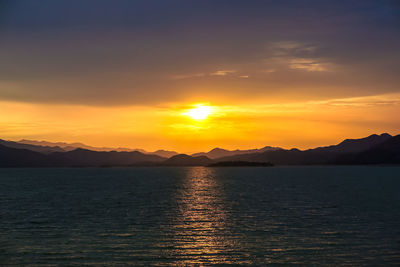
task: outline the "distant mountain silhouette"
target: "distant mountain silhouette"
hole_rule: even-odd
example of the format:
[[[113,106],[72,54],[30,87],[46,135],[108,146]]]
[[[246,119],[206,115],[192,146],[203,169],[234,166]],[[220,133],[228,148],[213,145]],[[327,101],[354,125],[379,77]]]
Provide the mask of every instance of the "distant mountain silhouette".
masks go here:
[[[44,154],[30,150],[24,149],[20,149],[8,147],[9,146],[0,145],[0,167],[45,167],[50,165],[48,161],[48,156]]]
[[[218,161],[240,161],[263,162],[270,162],[276,165],[293,165],[316,164],[326,164],[335,157],[334,153],[326,152],[312,151],[303,151],[296,149],[289,150],[284,150],[270,151],[259,153],[254,153],[238,155],[220,158],[216,159]]]
[[[114,151],[110,152],[104,152],[92,151],[79,148],[75,150],[66,152],[56,152],[49,154],[44,154],[25,149],[17,149],[0,145],[0,166],[3,167],[91,167],[114,166],[148,165],[152,165],[163,161],[166,159],[155,155],[148,155],[137,151],[129,152],[118,152]]]
[[[273,151],[280,150],[283,148],[266,146],[260,149],[240,150],[227,150],[220,148],[215,148],[211,150],[209,152],[205,152],[195,153],[191,155],[193,156],[206,156],[211,159],[215,159],[223,157],[252,153],[256,153],[268,151]]]
[[[89,146],[82,143],[77,143],[56,142],[40,141],[22,139],[22,140],[18,141],[18,143],[24,144],[28,144],[38,146],[56,147],[57,146],[61,148],[66,151],[71,151],[80,148],[95,151],[129,151],[127,152],[134,151],[138,151],[143,153],[145,152],[144,150],[136,149],[125,148],[121,147],[117,148],[105,147],[99,147]]]
[[[374,135],[359,139],[347,139],[336,145],[305,150],[293,149],[287,150],[283,149],[266,147],[264,151],[252,153],[238,154],[211,159],[206,156],[191,156],[184,154],[180,154],[167,158],[152,154],[147,154],[137,151],[126,152],[110,151],[95,151],[79,148],[69,151],[65,151],[59,146],[53,147],[19,143],[10,141],[0,140],[0,167],[89,167],[112,166],[137,166],[141,165],[154,166],[207,166],[211,164],[215,166],[244,166],[271,163],[275,165],[296,165],[319,164],[400,164],[400,135],[392,137],[388,134]],[[207,153],[213,156],[229,154],[237,151],[229,151],[221,149],[214,149]],[[173,155],[174,151],[155,151],[166,155]],[[241,153],[246,150],[240,150]]]
[[[252,153],[220,158],[216,159],[218,161],[243,161],[266,162],[270,162],[276,165],[296,165],[319,164],[362,164],[363,161],[353,159],[360,157],[365,153],[376,153],[383,150],[372,150],[387,142],[390,144],[387,147],[393,146],[390,151],[395,155],[399,154],[400,150],[396,148],[395,144],[392,144],[397,137],[393,137],[387,134],[382,134],[380,135],[372,135],[368,137],[359,139],[348,139],[336,145],[325,147],[321,147],[302,151],[297,149],[269,151],[258,153]],[[370,164],[377,163],[387,163],[381,160],[377,158],[372,159],[372,155],[368,154],[371,160],[364,162]],[[384,151],[388,151],[388,148]],[[370,150],[373,152],[368,152]],[[366,157],[367,154],[363,156]]]
[[[162,150],[156,150],[158,151],[150,152],[145,152],[143,153],[157,155],[162,157],[169,158],[173,156],[178,155],[178,153],[174,151]]]
[[[325,147],[322,147],[314,149],[315,150],[332,152],[347,153],[355,153],[363,151],[373,147],[374,146],[382,143],[390,139],[392,136],[386,133],[384,133],[380,135],[374,134],[364,138],[358,139],[347,139],[340,143],[339,144]]]
[[[184,154],[178,154],[162,162],[163,165],[174,166],[205,166],[210,164],[214,161],[205,156],[197,156],[195,157]]]
[[[26,144],[17,142],[9,141],[4,140],[0,139],[0,145],[3,145],[12,148],[22,149],[26,149],[42,153],[47,154],[54,152],[64,152],[66,151],[62,148],[58,146],[35,145],[31,144]]]
[[[130,152],[137,151],[145,154],[156,155],[167,158],[178,154],[177,152],[173,151],[162,150],[158,150],[153,152],[149,152],[143,149],[134,149],[122,147],[115,148],[109,147],[99,147],[89,146],[82,143],[75,143],[57,142],[39,141],[22,139],[22,140],[13,143],[18,143],[27,145],[31,145],[36,146],[32,148],[39,146],[43,147],[41,146],[48,147],[51,151],[51,147],[61,148],[61,150],[55,150],[50,152],[72,151],[78,148],[94,151],[99,151],[108,152],[112,151],[123,152]],[[42,152],[38,150],[32,149],[30,150]],[[30,149],[29,146],[25,148]]]
[[[72,151],[61,153],[58,152],[50,154],[53,165],[60,166],[118,166],[141,165],[145,165],[165,160],[165,158],[160,157],[156,155],[148,155],[137,151],[127,152],[122,152],[112,151],[108,152],[100,151],[93,151],[79,148]]]
[[[393,137],[362,152],[358,153],[354,153],[342,155],[335,160],[335,164],[400,164],[400,135],[398,135]]]

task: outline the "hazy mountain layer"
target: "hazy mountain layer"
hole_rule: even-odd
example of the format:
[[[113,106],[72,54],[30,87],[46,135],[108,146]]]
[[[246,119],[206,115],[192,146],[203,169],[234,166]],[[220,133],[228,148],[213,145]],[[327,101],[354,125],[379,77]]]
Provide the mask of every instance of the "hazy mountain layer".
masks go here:
[[[94,151],[80,148],[70,151],[64,151],[59,147],[39,146],[0,140],[0,167],[85,167],[118,166],[206,166],[220,162],[269,162],[275,165],[298,165],[321,164],[400,164],[400,135],[392,137],[388,134],[374,135],[359,139],[347,139],[336,145],[305,150],[292,149],[288,150],[277,148],[269,148],[262,152],[240,154],[212,159],[206,156],[191,156],[184,154],[174,155],[168,158],[136,151],[127,152],[109,151]],[[209,152],[213,156],[220,154],[226,154],[227,150],[215,149]],[[172,154],[167,151],[159,151],[163,153]]]
[[[169,158],[170,157],[178,154],[177,152],[173,151],[162,150],[158,150],[153,152],[149,152],[143,149],[134,149],[122,147],[115,148],[109,147],[99,147],[89,146],[82,143],[75,143],[57,142],[39,141],[23,139],[15,143],[31,145],[31,150],[41,152],[37,150],[34,146],[45,146],[50,148],[53,147],[57,147],[64,151],[71,151],[80,148],[95,151],[103,151],[107,152],[111,151],[124,152],[130,152],[137,151],[146,154],[157,155],[161,157]],[[30,149],[29,146],[25,148]],[[56,151],[51,151],[54,152]]]
[[[280,150],[283,148],[266,146],[260,149],[240,150],[227,150],[220,148],[215,148],[211,150],[209,152],[205,152],[195,153],[191,155],[193,156],[207,156],[208,158],[215,159],[223,157],[244,154],[255,153],[269,151],[273,151]]]
[[[392,151],[394,157],[400,153],[397,145],[399,136],[393,137],[387,134],[375,135],[375,134],[368,137],[359,139],[347,139],[339,144],[326,147],[321,147],[302,151],[297,149],[271,151],[267,151],[262,153],[252,153],[227,157],[218,158],[217,161],[245,161],[266,162],[270,162],[277,165],[293,165],[316,164],[358,164],[367,163],[371,164],[378,163],[392,163],[378,158],[370,156],[371,160],[367,161],[355,160],[361,157],[366,157],[365,155],[369,153],[376,154],[382,151]],[[385,145],[385,149],[380,148]],[[391,161],[395,160],[391,158]]]

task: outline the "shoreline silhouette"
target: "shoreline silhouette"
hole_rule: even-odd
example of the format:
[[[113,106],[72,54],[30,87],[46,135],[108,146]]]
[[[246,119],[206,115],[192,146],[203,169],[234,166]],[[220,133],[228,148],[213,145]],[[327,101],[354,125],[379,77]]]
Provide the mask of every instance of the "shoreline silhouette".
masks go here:
[[[169,157],[161,156],[154,152],[150,153],[136,150],[124,151],[99,151],[77,147],[72,150],[66,151],[57,142],[55,146],[49,146],[50,142],[37,142],[41,144],[46,144],[46,146],[36,145],[32,142],[17,142],[0,140],[0,167],[118,167],[141,166],[210,166],[214,167],[223,166],[257,166],[282,165],[353,165],[376,164],[400,164],[400,135],[393,136],[385,133],[379,135],[375,134],[359,139],[347,139],[336,145],[315,148],[305,150],[280,148],[267,146],[261,149],[243,150],[227,150],[216,148],[208,152],[195,153],[191,155],[181,154],[172,151],[160,150],[165,155],[172,155]]]

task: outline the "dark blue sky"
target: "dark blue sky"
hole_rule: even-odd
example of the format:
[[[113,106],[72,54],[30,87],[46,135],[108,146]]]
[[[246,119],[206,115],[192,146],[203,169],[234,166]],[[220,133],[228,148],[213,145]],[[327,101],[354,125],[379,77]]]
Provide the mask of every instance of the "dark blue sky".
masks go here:
[[[98,105],[152,104],[198,97],[213,102],[221,98],[249,100],[255,99],[278,100],[341,98],[399,92],[400,1],[243,1],[234,0],[214,1],[126,1],[84,0],[80,1],[28,0],[0,1],[0,100]]]

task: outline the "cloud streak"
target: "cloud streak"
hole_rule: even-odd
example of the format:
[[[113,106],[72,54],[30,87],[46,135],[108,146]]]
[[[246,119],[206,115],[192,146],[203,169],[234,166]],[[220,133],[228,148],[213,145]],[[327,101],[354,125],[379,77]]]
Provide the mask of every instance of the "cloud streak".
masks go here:
[[[318,71],[316,72],[328,71],[332,69],[332,64],[321,62],[319,60],[311,59],[300,58],[290,59],[289,67],[292,69],[299,69],[309,71]]]
[[[234,70],[219,70],[217,71],[212,73],[209,75],[216,76],[224,76],[237,72]]]

